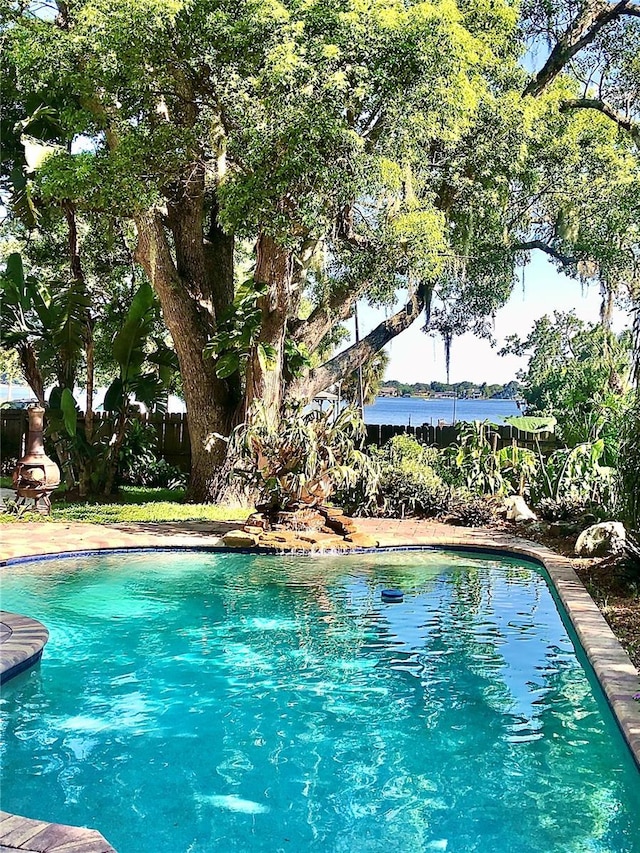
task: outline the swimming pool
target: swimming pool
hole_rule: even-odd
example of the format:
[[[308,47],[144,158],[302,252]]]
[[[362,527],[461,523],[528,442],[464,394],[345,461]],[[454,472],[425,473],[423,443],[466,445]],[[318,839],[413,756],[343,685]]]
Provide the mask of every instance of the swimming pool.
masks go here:
[[[540,569],[520,560],[426,551],[306,559],[249,555],[184,552],[88,557],[12,566],[2,570],[2,607],[39,618],[51,631],[42,666],[8,683],[2,696],[2,808],[46,820],[97,827],[119,851],[364,851],[479,851],[640,853],[640,777],[595,682],[576,653]],[[391,586],[404,589],[403,603],[383,603],[381,589]]]

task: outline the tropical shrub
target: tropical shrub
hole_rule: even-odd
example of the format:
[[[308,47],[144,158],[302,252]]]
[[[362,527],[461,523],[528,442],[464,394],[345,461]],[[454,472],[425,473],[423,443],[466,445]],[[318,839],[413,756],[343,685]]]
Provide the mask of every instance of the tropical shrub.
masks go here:
[[[627,381],[632,353],[632,341],[628,330],[617,336],[600,324],[585,324],[573,313],[554,312],[553,317],[545,316],[537,320],[529,336],[524,341],[512,335],[503,351],[529,357],[528,367],[517,376],[522,383],[522,393],[527,402],[527,412],[534,415],[551,414],[557,418],[556,434],[566,446],[571,448],[581,444],[590,444],[602,438],[604,442],[604,463],[608,466],[615,466],[622,414],[629,394]]]
[[[164,459],[157,459],[155,457],[145,461],[144,464],[130,468],[122,472],[122,481],[128,485],[152,488],[185,489],[187,482],[187,475],[178,468],[172,465]]]
[[[579,522],[584,525],[595,522],[600,514],[596,514],[592,505],[585,500],[568,497],[563,497],[556,499],[545,497],[537,501],[535,505],[535,511],[543,520],[551,522]]]
[[[422,444],[411,435],[400,435],[394,437],[374,453],[380,466],[380,481],[377,499],[378,511],[382,514],[394,517],[403,517],[407,515],[430,517],[442,514],[448,508],[449,490],[435,469],[438,463],[438,450]]]
[[[488,422],[476,421],[459,425],[458,442],[445,450],[445,454],[449,467],[457,478],[459,483],[471,491],[483,494],[501,495],[508,492],[509,488],[502,475],[498,461],[491,426]]]
[[[603,517],[609,513],[613,505],[614,487],[613,469],[600,463],[606,450],[603,438],[594,442],[581,444],[575,447],[555,450],[541,465],[538,476],[532,486],[532,499],[535,506],[544,499],[550,501],[548,508],[555,504],[563,513],[573,506],[575,513],[581,507],[586,511],[592,511],[596,516]]]
[[[157,435],[155,428],[151,425],[143,423],[137,419],[131,419],[128,430],[125,434],[119,453],[118,464],[120,479],[133,485],[151,485],[140,480],[144,477],[145,470],[156,463]]]
[[[345,408],[335,418],[331,412],[312,411],[305,413],[298,408],[290,410],[278,423],[270,418],[266,409],[260,402],[253,407],[249,421],[236,429],[229,440],[229,454],[234,463],[234,475],[246,484],[258,490],[260,500],[272,510],[293,510],[301,507],[318,505],[329,500],[339,488],[350,488],[359,484],[365,499],[369,499],[376,491],[378,475],[377,467],[371,458],[361,450],[366,432],[364,425],[353,408]]]
[[[449,522],[463,526],[483,527],[495,520],[495,511],[490,500],[485,497],[464,489],[451,490],[447,518]]]
[[[524,494],[528,493],[531,482],[538,469],[538,461],[535,453],[527,448],[512,446],[497,449],[497,433],[489,422],[474,421],[460,425],[457,443],[450,448],[446,449],[443,455],[449,470],[448,480],[454,484],[463,486],[471,492],[481,494],[503,496],[513,493]]]
[[[539,469],[539,461],[534,451],[514,444],[500,449],[496,452],[498,468],[505,484],[508,492],[523,495],[528,495],[533,481]]]
[[[353,487],[342,491],[337,497],[342,506],[355,514],[403,518],[409,516],[428,518],[444,518],[456,524],[471,526],[480,526],[490,523],[494,518],[494,511],[490,501],[464,487],[450,485],[439,473],[447,470],[443,460],[443,451],[422,444],[409,434],[394,436],[380,449],[370,448],[369,452],[379,467],[379,480],[376,494],[366,500],[358,483]]]

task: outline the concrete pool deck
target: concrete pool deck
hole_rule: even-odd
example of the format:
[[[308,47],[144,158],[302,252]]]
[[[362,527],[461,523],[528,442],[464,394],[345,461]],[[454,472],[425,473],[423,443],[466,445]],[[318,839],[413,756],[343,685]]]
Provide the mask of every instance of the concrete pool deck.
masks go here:
[[[380,547],[453,547],[499,554],[504,552],[540,562],[547,571],[597,676],[631,752],[640,768],[640,703],[632,698],[640,692],[640,677],[595,604],[579,580],[569,560],[538,544],[510,534],[483,529],[455,527],[431,521],[384,519],[356,519],[357,531],[376,539]],[[139,523],[104,525],[80,523],[41,523],[25,522],[0,526],[0,566],[24,558],[59,554],[118,549],[169,548],[211,548],[220,546],[222,536],[230,530],[238,527],[238,523],[212,522]],[[0,853],[10,850],[81,853],[113,853],[113,849],[100,834],[92,830],[49,824],[0,812]],[[8,651],[11,646],[13,666],[16,666],[16,632],[9,623],[8,630],[0,630],[0,672],[8,665]],[[33,633],[27,625],[23,647],[23,656],[33,655]]]

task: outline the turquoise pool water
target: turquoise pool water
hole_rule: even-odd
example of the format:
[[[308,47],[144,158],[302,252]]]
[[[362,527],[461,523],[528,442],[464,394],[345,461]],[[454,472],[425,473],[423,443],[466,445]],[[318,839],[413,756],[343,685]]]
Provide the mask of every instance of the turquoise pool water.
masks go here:
[[[540,570],[523,562],[441,552],[406,552],[304,560],[250,555],[161,552],[127,556],[89,557],[8,567],[2,571],[1,606],[39,618],[52,632],[41,666],[7,684],[2,697],[2,808],[42,819],[98,827],[120,853],[210,853],[214,851],[330,851],[337,853],[419,853],[429,851],[500,853],[640,853],[640,777],[597,688],[581,665]],[[390,585],[406,591],[403,604],[383,604],[379,592]]]

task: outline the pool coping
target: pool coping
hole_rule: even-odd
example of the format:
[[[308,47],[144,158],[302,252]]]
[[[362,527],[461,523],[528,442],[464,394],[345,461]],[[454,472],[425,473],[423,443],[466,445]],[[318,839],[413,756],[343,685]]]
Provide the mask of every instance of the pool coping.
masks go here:
[[[0,610],[0,647],[0,685],[4,683],[34,665],[40,660],[45,645],[49,637],[49,632],[43,624],[32,618],[2,610]]]
[[[378,548],[357,548],[349,552],[371,553],[398,550],[449,549],[496,555],[521,557],[539,564],[547,573],[592,667],[632,756],[640,771],[640,703],[632,698],[640,692],[640,676],[595,603],[579,579],[569,560],[534,542],[509,534],[475,528],[457,528],[433,522],[408,524],[392,520],[358,519],[358,528],[379,542]],[[51,853],[59,849],[75,853],[116,853],[97,830],[57,825],[0,812],[0,848]],[[161,544],[155,534],[152,543],[133,530],[130,544],[119,543],[117,547],[88,547],[76,550],[64,550],[65,541],[52,543],[34,553],[25,541],[23,551],[0,560],[0,566],[19,563],[93,554],[172,549],[170,535]],[[199,542],[191,548],[180,541],[179,550],[224,551],[232,550],[221,546],[219,537],[214,535],[207,544]],[[232,549],[254,552],[290,553],[269,549]],[[38,842],[36,847],[24,846],[33,841]],[[6,612],[0,620],[7,625]]]

